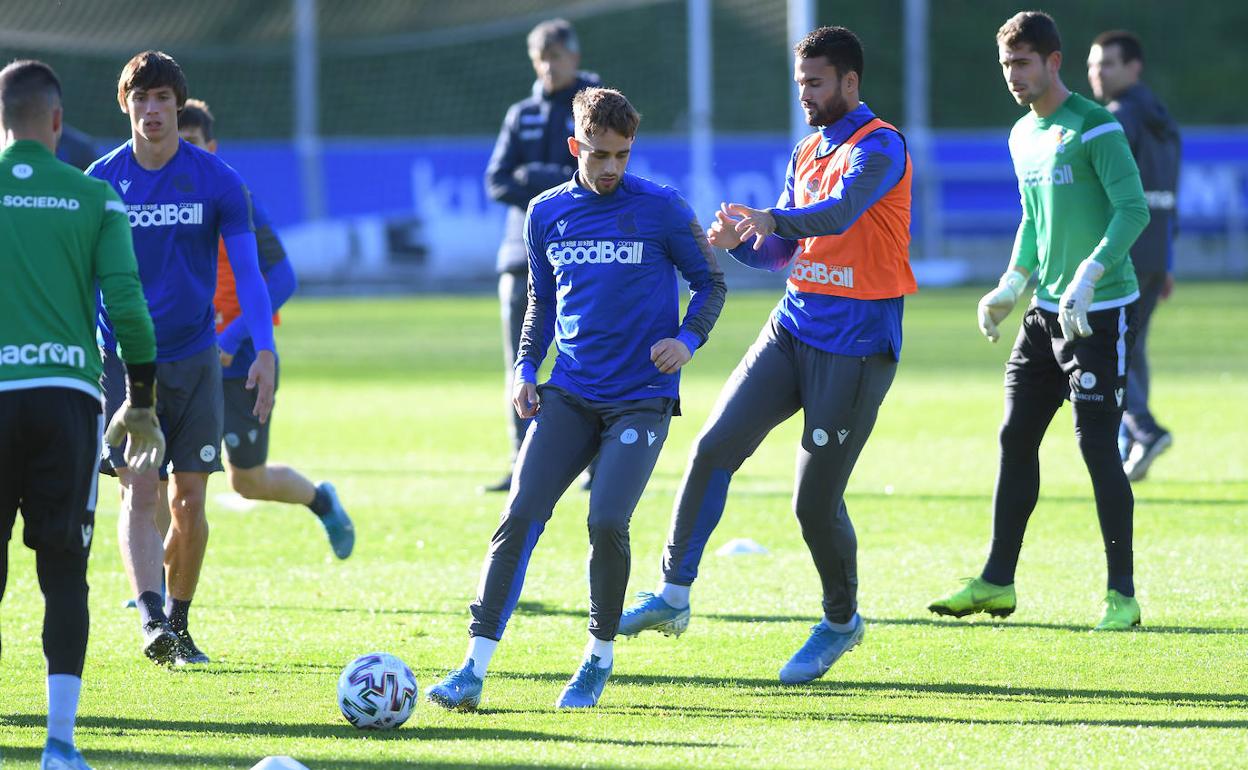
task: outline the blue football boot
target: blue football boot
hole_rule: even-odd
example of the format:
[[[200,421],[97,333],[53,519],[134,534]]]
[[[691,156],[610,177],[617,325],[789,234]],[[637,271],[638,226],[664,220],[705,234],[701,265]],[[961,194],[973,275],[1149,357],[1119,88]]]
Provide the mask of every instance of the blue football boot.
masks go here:
[[[333,551],[336,557],[340,559],[347,559],[351,554],[354,546],[355,536],[353,525],[351,520],[341,503],[332,484],[326,481],[319,484],[317,488],[324,491],[331,501],[332,506],[331,511],[320,519],[325,529]]]
[[[624,611],[621,618],[618,631],[619,635],[633,637],[645,630],[655,630],[667,636],[679,637],[687,628],[690,620],[690,607],[678,609],[667,604],[660,595],[649,592],[639,592],[637,595],[640,601]]]
[[[779,672],[780,682],[787,684],[801,684],[822,677],[839,658],[862,641],[866,625],[856,612],[853,619],[855,625],[849,632],[843,633],[836,632],[821,622],[812,627],[812,633],[805,643]]]
[[[476,676],[473,670],[474,662],[470,659],[462,668],[451,671],[441,682],[426,689],[426,696],[431,703],[449,710],[472,711],[479,707],[483,686],[483,679]]]
[[[602,667],[598,665],[600,657],[592,654],[580,667],[560,695],[555,705],[557,709],[578,708],[588,708],[596,705],[612,672],[612,666]]]
[[[49,738],[46,743],[39,766],[40,770],[92,770],[85,760],[83,756],[74,746],[59,740]]]

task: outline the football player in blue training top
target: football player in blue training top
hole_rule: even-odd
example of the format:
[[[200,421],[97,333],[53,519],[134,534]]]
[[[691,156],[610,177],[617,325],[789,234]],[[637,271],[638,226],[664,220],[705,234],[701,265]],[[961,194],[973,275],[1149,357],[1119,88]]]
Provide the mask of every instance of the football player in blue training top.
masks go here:
[[[224,435],[228,460],[227,478],[233,490],[246,499],[304,505],[315,514],[327,533],[334,554],[342,560],[350,556],[354,543],[354,526],[330,482],[314,483],[290,466],[268,462],[270,421],[261,421],[252,413],[257,394],[244,386],[256,353],[240,311],[237,288],[223,242],[219,251],[214,302],[223,381],[225,408]],[[253,212],[261,267],[275,313],[293,294],[298,282],[282,243],[260,205],[253,200]],[[217,150],[213,116],[207,104],[201,100],[189,99],[179,117],[179,132],[183,140],[215,154]]]
[[[247,387],[256,391],[255,415],[265,421],[273,405],[275,361],[271,303],[259,266],[249,192],[237,172],[211,154],[179,139],[177,115],[187,99],[187,84],[179,64],[165,53],[147,50],[132,57],[120,74],[117,98],[131,125],[131,139],[94,163],[86,173],[112,183],[126,206],[143,288],[156,331],[158,375],[157,410],[168,448],[160,465],[171,464],[171,525],[163,543],[155,520],[158,501],[158,470],[140,473],[130,470],[115,447],[110,458],[121,482],[122,503],[118,526],[122,560],[138,601],[145,654],[158,663],[180,665],[209,662],[188,633],[188,612],[196,589],[208,539],[205,503],[208,474],[222,469],[219,455],[224,410],[214,317],[218,236],[224,239],[235,276],[239,301],[257,356],[248,373]],[[160,599],[162,562],[167,581],[167,601]],[[107,403],[109,416],[120,404]]]
[[[705,341],[722,308],[726,291],[722,273],[690,208],[675,190],[625,173],[640,117],[624,96],[612,89],[586,88],[574,97],[574,133],[567,144],[578,165],[576,177],[535,197],[526,215],[525,240],[530,266],[529,300],[515,374],[514,405],[521,416],[535,418],[520,449],[511,495],[486,557],[476,599],[471,606],[470,642],[464,664],[427,691],[431,702],[449,709],[473,709],[478,705],[489,661],[518,602],[529,559],[557,501],[597,453],[600,459],[589,501],[590,638],[582,663],[555,703],[558,708],[594,707],[612,670],[613,649],[630,571],[629,520],[656,462],[678,404],[679,371]],[[549,380],[539,387],[535,377],[553,336],[558,352]],[[692,294],[683,322],[679,318],[676,271],[689,283]]]

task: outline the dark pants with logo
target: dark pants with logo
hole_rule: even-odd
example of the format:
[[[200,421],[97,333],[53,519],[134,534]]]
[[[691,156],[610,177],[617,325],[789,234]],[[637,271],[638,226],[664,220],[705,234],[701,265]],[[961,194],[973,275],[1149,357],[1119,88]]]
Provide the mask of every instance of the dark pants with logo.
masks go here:
[[[19,509],[24,521],[23,542],[36,552],[36,571],[45,602],[43,643],[49,674],[82,675],[89,629],[87,563],[93,537],[98,475],[95,470],[102,442],[103,422],[99,399],[77,390],[55,387],[0,391],[0,601],[4,594],[7,581],[9,542]]]
[[[1140,297],[1137,304],[1137,329],[1128,372],[1131,386],[1127,391],[1123,426],[1132,441],[1141,442],[1151,442],[1163,431],[1149,409],[1150,375],[1147,353],[1147,338],[1151,317],[1158,303],[1166,278],[1166,272],[1139,273]]]
[[[679,493],[663,562],[664,581],[678,585],[692,585],[707,542],[722,516],[732,475],[757,448],[770,431],[801,409],[805,425],[797,452],[794,510],[821,581],[824,615],[833,622],[849,622],[857,608],[856,536],[843,497],[851,471],[873,428],[878,412],[896,374],[897,362],[888,354],[863,357],[836,355],[801,343],[773,317],[730,377],[693,450]]]
[[[1005,417],[1000,432],[1000,463],[995,492],[992,546],[982,577],[998,586],[1012,583],[1028,520],[1038,500],[1040,481],[1039,448],[1047,428],[1060,405],[1069,398],[1073,405],[1075,436],[1091,480],[1106,553],[1110,586],[1129,584],[1133,573],[1132,538],[1133,496],[1117,450],[1117,435],[1127,388],[1127,375],[1134,336],[1135,304],[1088,313],[1093,335],[1071,341],[1064,340],[1056,313],[1036,307],[1028,309],[1005,371]]]
[[[618,631],[631,565],[628,525],[665,441],[675,402],[667,397],[618,402],[591,402],[556,387],[541,386],[541,407],[522,445],[509,498],[485,560],[476,600],[471,605],[470,635],[500,639],[519,599],[529,560],[557,501],[597,453],[600,459],[589,501],[588,529],[590,546],[589,557],[590,633],[601,640],[612,640]]]

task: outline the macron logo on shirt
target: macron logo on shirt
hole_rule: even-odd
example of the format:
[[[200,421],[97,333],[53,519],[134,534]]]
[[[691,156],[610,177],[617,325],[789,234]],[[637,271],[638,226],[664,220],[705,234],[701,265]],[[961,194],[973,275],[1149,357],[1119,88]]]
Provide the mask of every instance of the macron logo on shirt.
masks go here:
[[[168,203],[166,204],[140,204],[127,206],[129,223],[132,228],[139,228],[203,224],[203,203]]]
[[[563,266],[577,264],[611,264],[640,265],[642,261],[644,241],[605,241],[575,240],[551,243],[547,246],[546,255],[553,266]]]

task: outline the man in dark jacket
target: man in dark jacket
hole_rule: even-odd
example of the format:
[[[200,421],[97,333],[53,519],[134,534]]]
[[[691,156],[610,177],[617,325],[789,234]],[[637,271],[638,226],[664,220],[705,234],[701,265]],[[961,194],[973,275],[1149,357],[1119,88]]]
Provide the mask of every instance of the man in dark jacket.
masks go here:
[[[1172,434],[1156,422],[1148,407],[1149,371],[1146,350],[1149,321],[1159,299],[1167,299],[1173,290],[1173,241],[1177,223],[1177,188],[1180,158],[1180,139],[1177,126],[1162,103],[1140,79],[1143,66],[1142,46],[1138,38],[1128,31],[1112,30],[1098,34],[1091,47],[1088,60],[1088,76],[1093,93],[1121,123],[1138,166],[1150,211],[1151,221],[1130,250],[1139,283],[1140,296],[1137,311],[1138,331],[1129,370],[1129,384],[1122,426],[1124,469],[1132,482],[1143,479],[1154,459],[1172,445]]]
[[[497,256],[506,378],[505,389],[513,463],[530,420],[519,418],[511,406],[512,376],[527,304],[528,263],[523,236],[523,225],[529,200],[545,190],[568,181],[576,170],[575,159],[568,154],[567,139],[573,133],[572,100],[576,92],[599,81],[594,74],[580,72],[579,42],[572,24],[560,18],[539,23],[527,37],[528,54],[537,77],[531,95],[509,107],[486,172],[485,185],[490,198],[508,205],[505,233]],[[511,469],[495,484],[482,487],[482,491],[506,492],[511,488]]]

